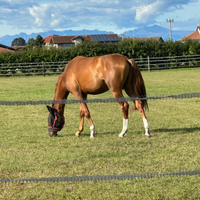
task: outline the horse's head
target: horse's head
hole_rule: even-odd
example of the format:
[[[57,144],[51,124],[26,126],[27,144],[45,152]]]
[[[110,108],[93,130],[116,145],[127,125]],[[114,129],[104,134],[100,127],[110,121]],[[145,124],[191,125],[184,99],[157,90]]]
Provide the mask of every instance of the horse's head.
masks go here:
[[[47,105],[47,109],[48,109],[50,113],[48,119],[48,128],[49,136],[57,136],[57,132],[61,130],[62,130],[63,127],[65,123],[65,121],[64,117],[61,117],[57,110],[55,108],[48,106]]]

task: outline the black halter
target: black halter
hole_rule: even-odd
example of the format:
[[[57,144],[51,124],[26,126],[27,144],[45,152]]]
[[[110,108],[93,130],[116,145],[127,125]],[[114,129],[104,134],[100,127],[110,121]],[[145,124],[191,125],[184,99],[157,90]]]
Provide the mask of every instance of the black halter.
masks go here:
[[[55,115],[50,114],[48,118],[48,130],[51,131],[56,131],[56,132],[61,130],[63,127],[65,123],[65,118],[60,116],[58,113],[55,113]]]

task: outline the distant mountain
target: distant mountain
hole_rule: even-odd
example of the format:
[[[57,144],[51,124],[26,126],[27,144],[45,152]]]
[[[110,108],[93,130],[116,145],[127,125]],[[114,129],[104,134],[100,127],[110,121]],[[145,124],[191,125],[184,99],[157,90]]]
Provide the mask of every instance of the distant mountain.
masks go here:
[[[125,35],[131,37],[151,37],[160,36],[165,40],[169,40],[170,36],[170,34],[169,29],[167,29],[157,25],[155,25],[153,26],[140,28],[132,30],[127,31],[123,33]],[[196,30],[189,30],[177,31],[172,29],[172,38],[174,41],[178,40],[187,35],[195,31]]]
[[[6,35],[0,38],[0,43],[9,46],[11,46],[12,42],[15,38],[17,38],[21,37],[27,42],[29,38],[34,38],[35,40],[38,34],[40,35],[44,38],[50,35],[56,34],[57,35],[63,36],[64,35],[83,35],[100,34],[105,34],[114,33],[112,32],[101,31],[95,30],[80,30],[74,31],[74,30],[56,31],[52,30],[52,31],[43,32],[28,34],[21,32],[23,33],[12,35]]]
[[[103,34],[114,33],[112,32],[103,31],[93,30],[79,30],[75,31],[73,30],[57,31],[51,30],[53,31],[42,32],[29,34],[23,33],[18,34],[14,35],[6,35],[0,38],[0,43],[9,46],[11,46],[12,41],[16,38],[23,37],[27,43],[29,38],[36,38],[38,34],[42,36],[43,38],[53,34],[56,34],[61,36],[66,35],[84,35],[99,34]],[[157,36],[161,36],[164,40],[168,40],[170,36],[169,29],[167,29],[157,25],[155,25],[153,26],[140,28],[132,30],[127,31],[120,34],[118,35],[124,35],[130,37],[148,37],[148,36],[152,37]],[[174,41],[178,40],[183,37],[195,31],[196,30],[177,31],[172,29],[172,37]]]

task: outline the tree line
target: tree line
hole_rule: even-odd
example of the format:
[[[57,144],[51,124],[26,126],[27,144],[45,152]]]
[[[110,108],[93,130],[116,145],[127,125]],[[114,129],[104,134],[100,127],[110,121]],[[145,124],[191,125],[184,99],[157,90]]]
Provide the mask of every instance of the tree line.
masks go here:
[[[29,48],[37,47],[41,47],[45,44],[44,41],[43,37],[41,35],[37,35],[36,39],[32,38],[29,38],[29,39],[27,43],[26,42],[22,37],[16,38],[12,41],[11,46],[27,46]]]
[[[11,52],[0,52],[0,64],[5,63],[17,63],[44,62],[50,62],[69,61],[75,57],[80,55],[89,57],[94,56],[103,55],[113,53],[119,53],[124,55],[130,58],[147,58],[147,56],[152,57],[159,57],[176,56],[191,55],[200,54],[200,43],[196,41],[188,40],[182,41],[174,41],[176,42],[169,41],[159,42],[153,39],[145,41],[138,39],[134,39],[130,38],[122,39],[116,43],[104,43],[92,42],[86,41],[81,44],[67,48],[61,48],[57,49],[53,47],[48,49],[42,44],[43,38],[37,39],[26,47],[21,51]],[[39,41],[41,42],[36,42],[36,40]]]

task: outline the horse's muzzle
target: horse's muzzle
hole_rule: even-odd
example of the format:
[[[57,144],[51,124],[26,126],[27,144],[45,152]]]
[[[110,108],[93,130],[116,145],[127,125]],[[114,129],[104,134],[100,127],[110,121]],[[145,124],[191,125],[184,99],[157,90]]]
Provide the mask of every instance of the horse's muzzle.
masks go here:
[[[58,136],[57,132],[50,131],[48,132],[50,137],[53,137],[56,136],[54,137]]]

